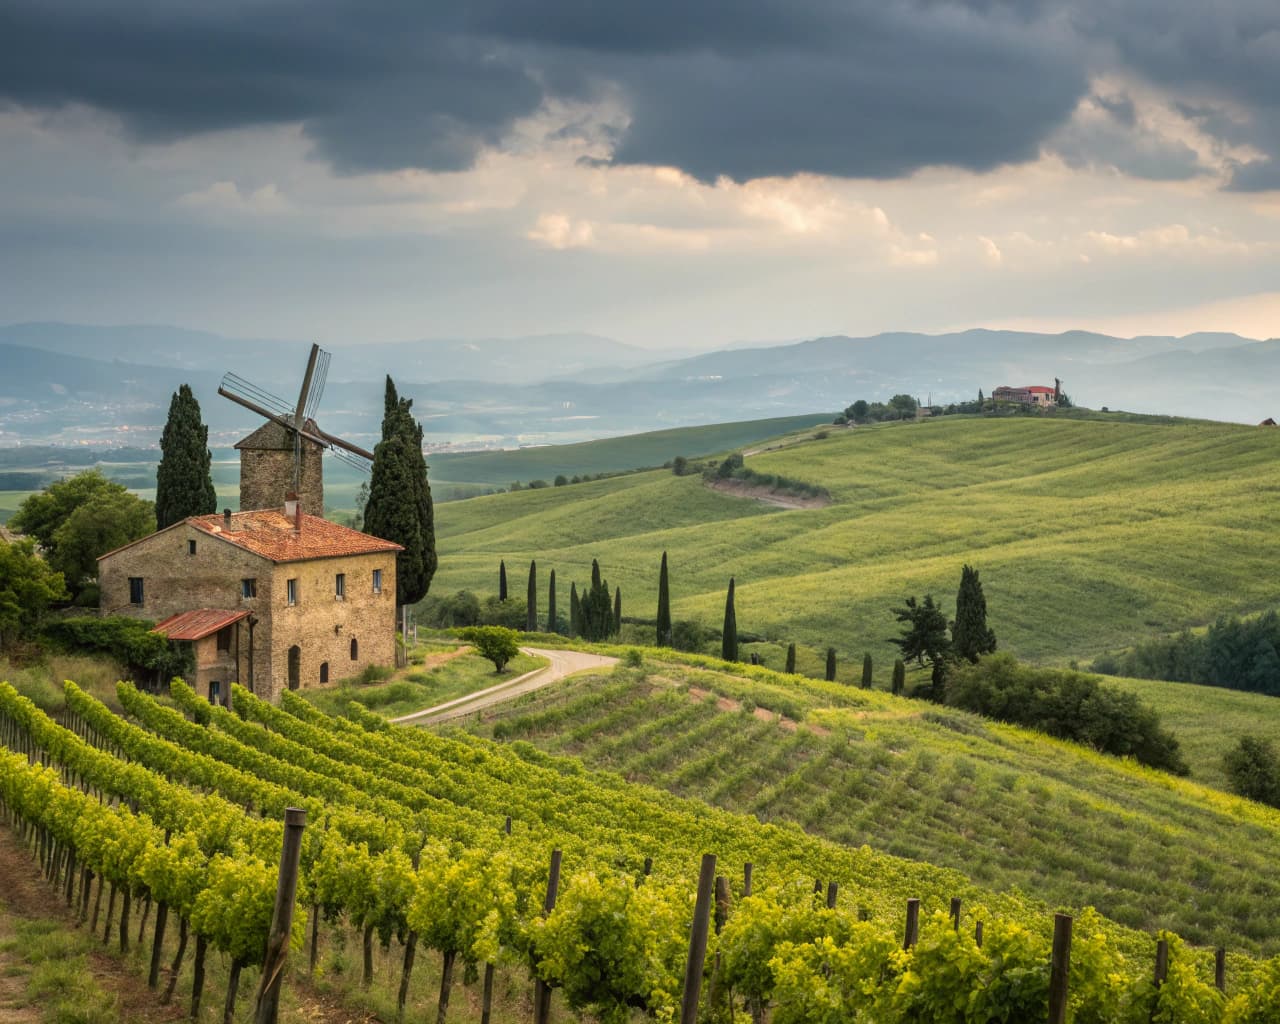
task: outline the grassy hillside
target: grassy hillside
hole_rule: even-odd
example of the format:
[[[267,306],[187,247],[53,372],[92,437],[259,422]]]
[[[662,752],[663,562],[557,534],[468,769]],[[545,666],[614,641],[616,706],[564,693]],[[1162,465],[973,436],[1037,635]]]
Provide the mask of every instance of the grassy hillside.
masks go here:
[[[555,567],[561,587],[587,580],[592,557],[598,558],[610,583],[622,586],[625,615],[653,616],[661,551],[670,552],[673,614],[719,627],[728,578],[736,576],[739,629],[859,657],[867,649],[886,665],[896,627],[888,610],[910,594],[935,593],[950,614],[963,563],[979,567],[1000,646],[1026,658],[1054,661],[1085,657],[1228,612],[1246,613],[1274,604],[1274,584],[1259,568],[1280,555],[1280,432],[1223,424],[1051,418],[947,419],[833,431],[827,437],[748,457],[747,467],[825,486],[834,500],[826,509],[783,510],[708,490],[701,479],[657,471],[569,487],[493,496],[442,506],[437,511],[440,565],[432,590],[494,592],[499,558],[516,567],[536,557],[543,574]]]
[[[881,693],[746,669],[741,677],[657,660],[648,651],[644,668],[580,676],[486,714],[471,730],[579,757],[585,764],[770,821],[795,821],[814,834],[960,870],[985,887],[1022,890],[1055,905],[1093,904],[1116,921],[1143,929],[1172,928],[1196,942],[1280,952],[1280,884],[1272,868],[1280,832],[1280,813],[1136,765],[967,714]]]

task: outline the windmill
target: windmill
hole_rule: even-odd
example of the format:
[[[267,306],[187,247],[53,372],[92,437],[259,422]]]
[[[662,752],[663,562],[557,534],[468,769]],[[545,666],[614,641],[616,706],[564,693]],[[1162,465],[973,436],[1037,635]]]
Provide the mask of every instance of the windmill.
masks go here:
[[[374,456],[366,450],[321,429],[313,419],[324,389],[331,354],[312,344],[298,398],[294,406],[235,373],[226,372],[217,393],[265,418],[268,422],[234,446],[240,451],[240,509],[281,507],[290,492],[299,496],[304,513],[323,516],[322,450],[327,449],[348,465],[368,473]]]

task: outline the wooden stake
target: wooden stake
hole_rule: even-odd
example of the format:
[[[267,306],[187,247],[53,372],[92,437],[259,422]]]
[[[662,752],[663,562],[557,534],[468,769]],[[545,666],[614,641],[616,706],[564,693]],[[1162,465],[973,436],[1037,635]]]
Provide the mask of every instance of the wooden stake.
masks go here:
[[[750,861],[744,864],[744,883],[743,894],[744,898],[752,895],[752,883],[753,865]]]
[[[1157,944],[1154,978],[1155,988],[1160,988],[1167,979],[1168,963],[1168,940],[1160,939]]]
[[[1059,913],[1055,915],[1055,919],[1049,990],[1049,1024],[1066,1024],[1067,1015],[1068,991],[1073,918],[1069,915]]]
[[[954,930],[958,932],[961,916],[962,900],[958,897],[952,897],[950,903],[950,916],[954,926]]]
[[[1225,993],[1226,989],[1225,977],[1226,973],[1226,949],[1220,947],[1215,952],[1215,985],[1219,991]]]
[[[284,834],[277,889],[261,982],[258,990],[254,1020],[256,1024],[277,1024],[280,990],[287,958],[298,877],[298,869],[302,835],[306,822],[306,811],[296,808],[287,808],[285,813]]]
[[[715,854],[703,854],[691,932],[682,998],[680,1024],[696,1024],[698,1005],[710,923],[710,914],[715,873],[716,859]]]
[[[917,944],[918,936],[920,899],[911,897],[907,902],[906,925],[903,950],[909,950]]]
[[[826,908],[835,910],[838,896],[838,883],[834,881],[828,883],[826,898]]]
[[[552,851],[548,882],[544,904],[544,916],[550,913],[554,908],[557,896],[562,857],[562,851],[557,849]],[[539,977],[535,983],[534,1009],[535,1013],[535,1024],[549,1024],[551,987]]]

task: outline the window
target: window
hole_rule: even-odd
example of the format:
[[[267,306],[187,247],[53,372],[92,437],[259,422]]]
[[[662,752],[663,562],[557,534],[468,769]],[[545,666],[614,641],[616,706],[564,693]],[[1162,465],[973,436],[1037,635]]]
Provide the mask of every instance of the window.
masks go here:
[[[219,630],[216,637],[216,647],[218,652],[226,652],[230,650],[231,643],[232,627],[228,626]]]
[[[143,578],[139,577],[129,577],[129,583],[130,603],[136,605],[142,605],[144,602],[144,591]]]
[[[256,578],[246,578],[242,580],[242,598],[256,598]]]
[[[382,569],[373,569],[373,594],[382,594]]]
[[[329,665],[327,661],[320,664],[319,675],[319,681],[321,684],[325,684],[329,682]]]
[[[287,579],[286,591],[287,589],[287,604],[292,606],[297,604],[297,578]]]
[[[196,555],[197,543],[195,539],[189,539],[187,543],[188,549],[188,555]]]
[[[343,600],[345,595],[345,573],[339,573],[335,575],[335,596],[337,600]]]
[[[358,641],[354,637],[350,642],[350,659],[353,661],[358,660]]]

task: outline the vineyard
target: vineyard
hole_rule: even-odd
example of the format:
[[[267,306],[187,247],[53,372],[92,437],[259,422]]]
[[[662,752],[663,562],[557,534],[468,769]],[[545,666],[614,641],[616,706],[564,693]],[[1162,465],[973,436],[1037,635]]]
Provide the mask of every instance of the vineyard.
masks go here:
[[[545,1021],[549,1002],[597,1021],[693,1019],[716,1020],[929,1022],[1058,1020],[1256,1022],[1280,1020],[1280,961],[1231,955],[1216,979],[1214,951],[1123,927],[1087,909],[1076,911],[1070,959],[1050,956],[1055,909],[1023,895],[983,890],[955,871],[846,846],[589,771],[523,744],[397,728],[356,706],[348,719],[327,716],[289,693],[278,708],[236,688],[232,711],[208,705],[175,679],[169,705],[120,683],[121,717],[68,681],[65,713],[56,722],[7,684],[0,685],[0,799],[5,817],[86,927],[118,932],[122,949],[151,922],[148,980],[160,999],[171,998],[189,956],[193,1017],[201,1013],[207,951],[215,949],[231,962],[222,1019],[236,1020],[241,973],[255,977],[268,956],[284,818],[290,807],[305,812],[292,940],[296,975],[313,971],[325,934],[354,929],[360,936],[366,982],[373,983],[374,946],[399,957],[398,1007],[409,1005],[418,949],[439,955],[437,1021],[445,1021],[456,984],[483,984],[482,1021],[489,1022],[495,977],[528,981],[532,1016]],[[704,853],[717,856],[714,915],[710,913],[711,874]],[[700,922],[708,923],[705,959],[693,954],[697,943]]]

